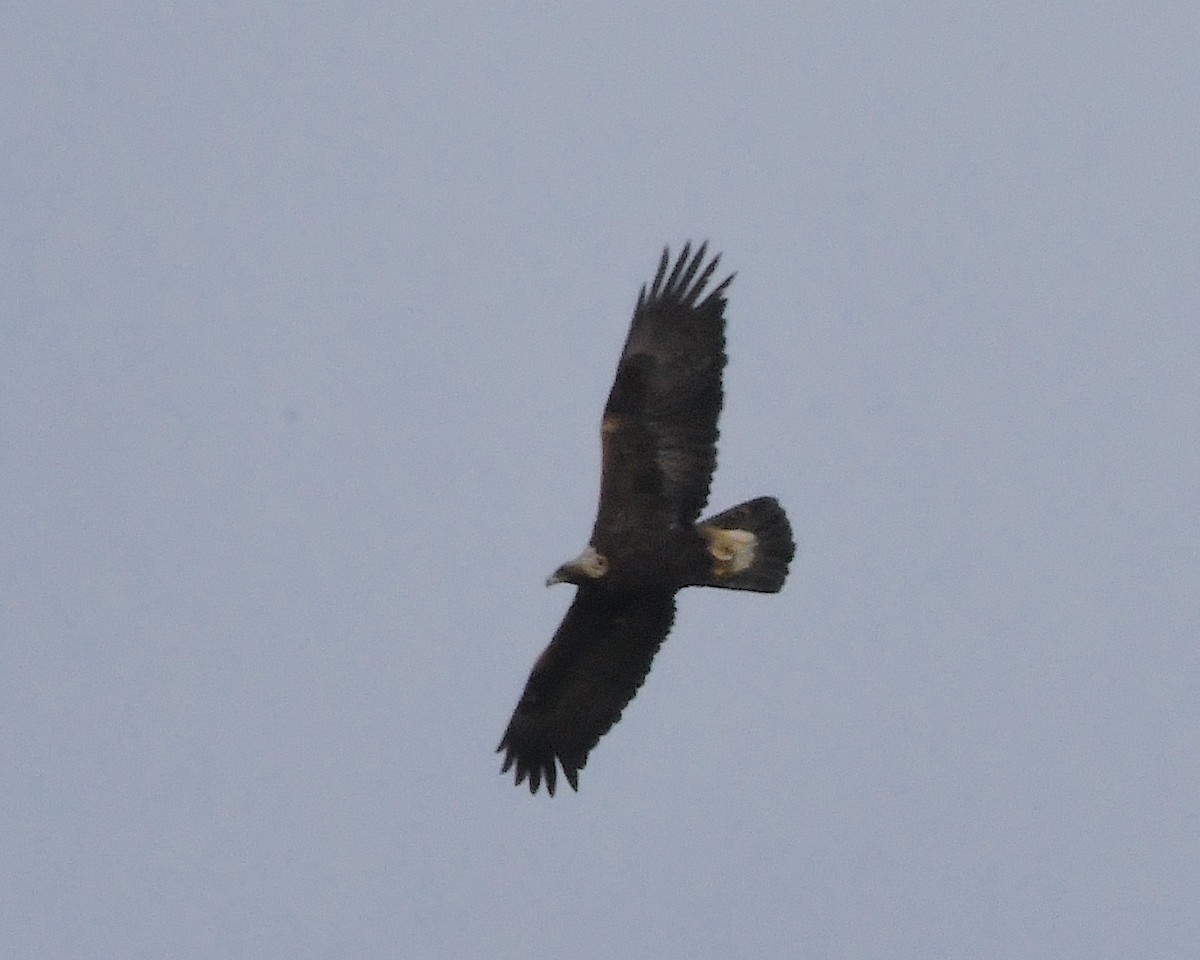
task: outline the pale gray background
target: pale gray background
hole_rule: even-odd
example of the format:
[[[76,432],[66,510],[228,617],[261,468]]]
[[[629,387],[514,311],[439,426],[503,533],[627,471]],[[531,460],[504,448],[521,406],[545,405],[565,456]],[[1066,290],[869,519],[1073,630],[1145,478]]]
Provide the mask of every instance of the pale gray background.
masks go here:
[[[510,3],[14,3],[0,13],[0,504],[0,954],[25,958],[1011,958],[1194,958],[1200,948],[1200,430],[1200,7],[1191,2],[606,4]],[[634,297],[666,242],[708,237],[739,276],[731,290],[727,408],[712,508],[772,492],[788,506],[801,549],[781,597],[691,592],[643,693],[590,759],[579,794],[532,798],[499,775],[494,748],[530,666],[571,598],[540,583],[587,538],[597,483],[597,421]]]

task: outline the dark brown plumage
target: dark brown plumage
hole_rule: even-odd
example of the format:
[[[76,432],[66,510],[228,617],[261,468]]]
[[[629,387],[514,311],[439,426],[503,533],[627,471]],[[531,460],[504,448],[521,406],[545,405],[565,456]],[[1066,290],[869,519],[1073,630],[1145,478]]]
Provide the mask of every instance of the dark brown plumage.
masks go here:
[[[641,289],[602,422],[602,473],[599,506],[590,541],[581,556],[559,568],[547,583],[575,583],[577,594],[548,647],[537,660],[498,749],[505,752],[502,772],[515,767],[515,780],[536,792],[543,781],[553,795],[559,767],[574,790],[591,749],[618,719],[643,682],[674,620],[675,594],[685,586],[711,586],[765,592],[781,590],[795,549],[784,510],[771,497],[752,500],[698,523],[716,463],[717,423],[722,403],[725,292],[733,275],[706,291],[720,256],[705,264],[706,244],[692,253],[688,243],[673,266],[665,249],[652,285]]]

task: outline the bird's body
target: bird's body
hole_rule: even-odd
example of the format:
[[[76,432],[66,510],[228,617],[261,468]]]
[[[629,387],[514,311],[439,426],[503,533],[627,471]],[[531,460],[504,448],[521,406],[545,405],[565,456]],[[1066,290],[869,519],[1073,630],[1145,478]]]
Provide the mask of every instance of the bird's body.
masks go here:
[[[592,747],[617,720],[646,677],[653,658],[673,623],[676,593],[685,586],[710,586],[775,593],[782,587],[794,549],[787,517],[773,498],[757,498],[698,523],[716,463],[717,422],[722,402],[721,374],[724,367],[724,292],[732,276],[704,294],[720,257],[704,265],[705,245],[692,254],[687,244],[668,275],[669,255],[665,250],[651,289],[642,288],[602,420],[602,473],[599,508],[589,544],[578,558],[561,566],[547,583],[575,583],[578,593],[548,647],[538,659],[498,749],[505,751],[504,772],[514,766],[517,784],[528,778],[531,793],[544,781],[553,795],[558,764],[573,788]]]

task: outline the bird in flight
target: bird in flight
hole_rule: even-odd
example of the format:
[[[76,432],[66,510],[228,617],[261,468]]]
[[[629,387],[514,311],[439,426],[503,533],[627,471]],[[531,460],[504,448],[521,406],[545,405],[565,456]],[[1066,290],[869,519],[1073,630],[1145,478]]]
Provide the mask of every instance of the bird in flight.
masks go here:
[[[575,584],[577,592],[558,630],[537,660],[497,750],[505,752],[501,773],[515,767],[515,784],[527,781],[532,794],[543,784],[554,795],[558,765],[572,788],[578,791],[578,775],[599,739],[614,725],[643,682],[674,620],[676,592],[687,586],[704,586],[772,593],[782,589],[795,548],[786,514],[774,498],[762,496],[700,521],[715,467],[725,354],[725,294],[733,275],[708,288],[721,257],[706,261],[706,243],[693,253],[689,242],[674,263],[665,249],[652,284],[641,289],[601,423],[602,467],[598,510],[590,540],[580,556],[560,566],[546,582]]]

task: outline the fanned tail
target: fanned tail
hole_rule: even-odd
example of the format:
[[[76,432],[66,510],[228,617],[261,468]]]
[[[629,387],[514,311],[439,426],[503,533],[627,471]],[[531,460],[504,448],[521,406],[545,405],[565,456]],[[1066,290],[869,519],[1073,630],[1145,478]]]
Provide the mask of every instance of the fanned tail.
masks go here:
[[[783,587],[795,549],[791,528],[783,509],[773,497],[761,497],[743,503],[700,522],[696,527],[706,540],[711,563],[708,576],[700,580],[699,585],[772,593],[777,592]]]

